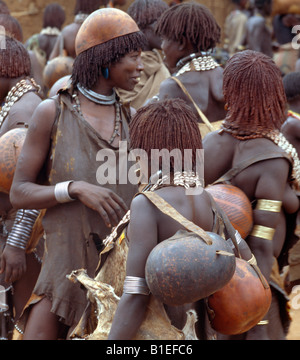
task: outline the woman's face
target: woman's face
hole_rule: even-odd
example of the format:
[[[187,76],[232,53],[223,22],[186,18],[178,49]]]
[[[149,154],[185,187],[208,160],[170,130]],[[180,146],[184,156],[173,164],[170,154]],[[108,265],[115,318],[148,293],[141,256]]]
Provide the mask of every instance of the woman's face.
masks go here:
[[[110,75],[109,75],[114,87],[118,87],[125,90],[129,91],[133,90],[139,81],[140,77],[140,73],[144,70],[144,68],[141,57],[141,51],[134,51],[129,53],[120,59],[120,61],[110,66],[109,71]]]
[[[164,55],[164,59],[163,59],[166,66],[167,66],[171,73],[175,70],[177,62],[181,59],[182,55],[182,54],[179,48],[180,44],[178,42],[163,37],[161,47]]]

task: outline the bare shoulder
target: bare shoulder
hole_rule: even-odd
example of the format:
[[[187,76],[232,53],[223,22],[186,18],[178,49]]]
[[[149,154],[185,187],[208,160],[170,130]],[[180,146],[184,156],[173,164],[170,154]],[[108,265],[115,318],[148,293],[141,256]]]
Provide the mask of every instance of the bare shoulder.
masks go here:
[[[223,76],[224,70],[222,66],[218,66],[214,69],[212,70],[214,71],[210,71],[207,73],[215,75],[215,77],[220,77],[218,78],[223,79]]]
[[[157,227],[156,210],[154,205],[143,195],[139,193],[132,201],[130,209],[130,221],[128,229],[127,235],[131,244],[139,243],[139,244],[143,243],[146,250],[146,247],[150,246],[150,249],[157,244],[157,233],[155,230]]]
[[[296,119],[292,117],[288,117],[284,124],[282,126],[282,130],[283,134],[295,135],[294,136],[300,137],[300,120]]]
[[[15,117],[19,118],[23,118],[25,122],[31,121],[30,120],[34,112],[37,107],[42,101],[42,100],[36,93],[30,92],[26,94],[12,107],[11,112],[14,116]]]
[[[203,141],[204,157],[204,169],[205,183],[206,185],[211,184],[227,172],[231,168],[232,164],[232,160],[234,156],[236,150],[236,146],[237,140],[230,135],[224,132],[215,131],[210,133],[205,136]]]
[[[29,129],[29,133],[43,132],[50,133],[52,129],[56,116],[57,111],[57,107],[56,102],[54,98],[50,98],[52,99],[47,99],[41,102],[36,108],[33,114],[31,123]]]
[[[32,117],[34,112],[37,107],[42,101],[38,95],[34,93],[27,93],[18,101],[10,108],[9,114],[3,125],[1,133],[3,133],[10,130],[20,126],[30,126]]]
[[[64,38],[70,36],[70,35],[74,35],[74,33],[78,33],[77,32],[80,27],[80,25],[75,23],[71,23],[67,25],[63,28],[62,32],[61,32]]]
[[[159,95],[158,95],[160,100],[164,100],[169,98],[180,97],[182,96],[182,94],[176,82],[175,82],[171,77],[166,79],[160,84]]]
[[[133,216],[133,219],[135,215],[136,215],[140,217],[145,217],[149,215],[154,215],[154,209],[155,211],[154,205],[150,202],[146,196],[142,194],[137,194],[139,195],[135,196],[131,203],[130,211]]]
[[[233,150],[235,148],[236,140],[230,135],[225,132],[219,131],[221,130],[218,130],[211,132],[206,135],[205,136],[202,141],[203,147],[204,150],[211,153],[217,153],[226,147],[226,148],[228,152],[229,148]]]

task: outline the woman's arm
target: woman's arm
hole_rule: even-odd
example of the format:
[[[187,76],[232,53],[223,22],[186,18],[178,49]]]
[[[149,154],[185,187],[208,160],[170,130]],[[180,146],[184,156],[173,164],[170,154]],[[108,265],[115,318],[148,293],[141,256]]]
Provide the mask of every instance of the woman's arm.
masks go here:
[[[39,105],[35,112],[24,143],[18,162],[10,195],[10,199],[13,206],[18,209],[43,209],[52,207],[58,204],[54,190],[56,186],[50,186],[40,185],[36,182],[41,171],[45,166],[49,154],[51,143],[51,133],[56,114],[56,107],[54,101],[50,100],[46,100]],[[107,226],[117,225],[126,211],[127,207],[123,200],[116,194],[112,191],[103,187],[87,183],[84,181],[75,181],[69,185],[69,196],[73,199],[77,199],[100,214]]]
[[[256,165],[256,170],[259,170],[261,174],[258,179],[255,188],[255,192],[254,196],[257,201],[262,200],[268,205],[259,205],[259,202],[253,211],[253,221],[254,225],[251,233],[246,240],[256,258],[258,265],[266,279],[269,280],[273,264],[274,254],[274,250],[276,246],[274,242],[275,238],[275,232],[281,224],[280,217],[282,205],[279,203],[283,201],[289,170],[289,163],[284,159],[275,159],[262,162]],[[273,211],[268,210],[269,206],[269,200],[277,202]]]
[[[131,217],[130,226],[128,230],[129,248],[127,263],[126,275],[141,278],[145,278],[145,267],[148,256],[152,249],[157,243],[157,226],[154,208],[144,196],[140,195],[133,200],[131,207]],[[142,323],[147,309],[147,305],[149,301],[149,296],[145,295],[123,293],[116,312],[108,339],[113,340],[118,340],[133,339]]]
[[[55,119],[56,111],[56,107],[54,101],[50,100],[44,100],[37,108],[33,115],[21,153],[19,157],[13,183],[10,193],[10,199],[13,206],[18,209],[22,208],[41,209],[50,207],[57,204],[52,187],[37,185],[37,179],[47,159],[50,149],[52,127]]]

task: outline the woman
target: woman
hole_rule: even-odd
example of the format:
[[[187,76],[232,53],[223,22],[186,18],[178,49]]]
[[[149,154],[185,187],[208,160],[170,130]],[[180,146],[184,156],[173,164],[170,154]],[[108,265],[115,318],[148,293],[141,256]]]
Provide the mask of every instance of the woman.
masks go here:
[[[147,46],[142,53],[142,59],[144,67],[139,83],[132,92],[128,92],[120,90],[118,92],[122,100],[130,102],[131,106],[136,109],[139,109],[149,99],[158,93],[161,82],[171,75],[163,62],[159,50],[161,50],[161,39],[154,31],[156,23],[161,14],[169,8],[166,2],[162,0],[135,0],[129,7],[127,12],[136,22],[147,39]]]
[[[196,149],[202,149],[201,138],[195,117],[191,111],[180,98],[159,103],[151,104],[139,110],[135,116],[130,126],[131,144],[132,149],[144,149],[149,157],[141,160],[141,172],[152,175],[151,164],[151,150],[171,149],[178,149],[182,152],[186,148],[191,148],[193,153],[193,167],[189,171],[196,167]],[[127,233],[129,248],[126,266],[126,277],[131,276],[138,279],[145,279],[145,267],[148,256],[152,249],[160,242],[174,235],[182,226],[173,219],[163,214],[142,194],[133,199],[130,210],[130,222]],[[193,221],[207,231],[212,231],[214,219],[209,196],[204,192],[198,196],[186,196],[186,189],[182,186],[177,186],[174,180],[176,159],[170,159],[171,169],[167,176],[170,186],[161,186],[155,192],[189,220]],[[109,338],[115,340],[133,339],[144,319],[150,296],[143,294],[129,294],[125,288],[114,318]],[[173,325],[180,329],[184,328],[185,312],[196,305],[191,303],[187,308],[178,306],[176,319],[173,318]],[[198,175],[194,173],[191,183],[193,187],[201,185]],[[191,202],[194,203],[194,213],[192,209]],[[144,280],[144,287],[147,287]]]
[[[273,32],[272,26],[269,26],[268,23],[267,18],[271,16],[272,12],[273,0],[254,0],[254,7],[255,5],[254,14],[248,20],[246,26],[246,45],[248,49],[255,51],[261,52],[272,58],[273,58],[272,40]]]
[[[231,57],[236,51],[240,51],[245,48],[246,29],[246,25],[249,15],[246,9],[248,4],[248,0],[232,0],[233,5],[234,3],[234,8],[225,19],[224,34],[225,32],[225,43],[226,49]]]
[[[214,129],[219,128],[220,122],[225,116],[223,95],[222,90],[223,70],[211,56],[211,52],[216,46],[220,39],[220,28],[210,11],[203,5],[193,2],[188,2],[170,7],[167,11],[162,14],[157,23],[156,30],[157,34],[162,37],[162,48],[164,55],[164,60],[172,75],[174,76],[163,81],[160,87],[158,97],[161,101],[166,98],[181,98],[187,102],[198,118],[202,138],[208,132]]]
[[[39,87],[30,76],[30,72],[31,66],[29,54],[21,42],[9,36],[5,36],[5,49],[0,49],[0,102],[2,106],[0,113],[0,137],[13,129],[27,126],[31,127],[31,117],[36,107],[41,103],[41,99],[39,95]],[[11,319],[18,319],[24,306],[29,298],[39,272],[40,266],[34,254],[26,255],[24,247],[16,245],[12,240],[10,233],[17,215],[9,200],[9,193],[0,191],[0,253],[1,257],[0,278],[0,285],[5,288],[7,299],[11,299],[9,306]],[[12,333],[0,334],[4,338],[10,338]],[[9,327],[13,326],[13,321],[9,321]],[[10,319],[7,312],[5,318]],[[22,210],[18,213],[25,215]]]
[[[294,214],[299,209],[299,201],[294,191],[300,184],[299,160],[296,151],[280,133],[281,126],[285,120],[286,112],[286,100],[280,71],[270,57],[258,52],[247,50],[234,55],[228,62],[224,72],[224,95],[228,111],[221,130],[208,134],[203,143],[205,158],[205,181],[207,185],[217,182],[230,182],[244,191],[253,205],[253,215],[254,225],[251,233],[246,240],[257,260],[258,265],[266,279],[270,282],[274,281],[272,270],[278,262],[273,260],[278,258],[285,244],[286,228],[286,214]],[[246,338],[264,339],[268,338],[267,326],[269,318],[246,334]]]
[[[40,33],[34,35],[27,40],[25,44],[26,48],[36,52],[38,57],[42,59],[43,65],[47,62],[55,44],[58,36],[60,35],[61,29],[65,20],[65,12],[61,5],[57,3],[51,3],[45,7],[43,17],[43,25],[42,29]]]
[[[89,274],[94,274],[98,258],[97,248],[101,248],[103,239],[111,226],[118,223],[136,191],[136,186],[129,184],[119,184],[119,173],[113,182],[107,182],[100,170],[106,163],[98,157],[107,152],[119,161],[119,142],[128,140],[128,125],[130,110],[122,106],[115,95],[114,86],[130,90],[135,86],[143,68],[140,56],[144,43],[144,37],[134,21],[123,11],[115,9],[101,9],[91,14],[84,22],[76,38],[76,54],[72,76],[72,86],[64,90],[55,98],[45,100],[37,109],[33,117],[33,127],[29,132],[17,168],[11,195],[11,201],[16,208],[30,207],[47,209],[43,222],[46,238],[47,251],[43,260],[43,266],[33,294],[33,305],[25,330],[24,339],[56,339],[60,336],[66,337],[66,331],[62,334],[60,330],[68,331],[79,319],[86,305],[86,294],[78,287],[71,285],[65,276],[73,269],[79,267],[87,268]]]

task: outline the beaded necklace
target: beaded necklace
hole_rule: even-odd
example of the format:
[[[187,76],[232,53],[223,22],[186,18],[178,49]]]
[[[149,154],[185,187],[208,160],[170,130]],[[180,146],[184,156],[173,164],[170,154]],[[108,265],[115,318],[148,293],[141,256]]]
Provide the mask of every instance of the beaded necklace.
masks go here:
[[[41,35],[58,36],[59,36],[61,32],[58,28],[54,27],[45,27],[47,28],[43,28],[40,33]]]
[[[279,130],[276,130],[268,132],[263,132],[243,137],[236,134],[228,129],[223,128],[222,130],[231,134],[231,135],[239,140],[246,140],[258,138],[266,138],[274,142],[278,146],[286,153],[292,158],[293,169],[292,174],[292,181],[295,189],[300,189],[300,162],[297,151],[294,147],[284,136]]]
[[[29,79],[24,79],[18,82],[9,92],[6,97],[5,102],[0,112],[0,129],[11,108],[23,95],[32,90],[36,90],[38,93],[40,90],[40,86],[36,84],[35,80],[32,77],[31,79],[27,78]]]
[[[120,136],[120,125],[121,121],[120,112],[120,105],[118,101],[115,101],[114,106],[115,104],[115,109],[116,113],[115,120],[114,130],[112,135],[108,142],[111,145],[117,136]],[[79,98],[78,93],[75,91],[72,96],[75,101],[75,103],[74,107],[82,117],[84,117],[81,110],[81,106]]]
[[[187,189],[195,187],[203,187],[203,185],[200,180],[199,176],[192,171],[185,171],[181,172],[175,172],[172,180],[169,175],[164,175],[153,184],[150,187],[149,191],[154,191],[162,187],[169,186],[179,186],[183,187]]]
[[[180,60],[177,64],[178,65],[176,66],[181,68],[176,72],[175,76],[178,76],[184,74],[185,72],[196,71],[200,72],[203,71],[207,71],[212,70],[220,66],[213,58],[209,53],[198,53],[196,54],[194,53],[185,58]]]

